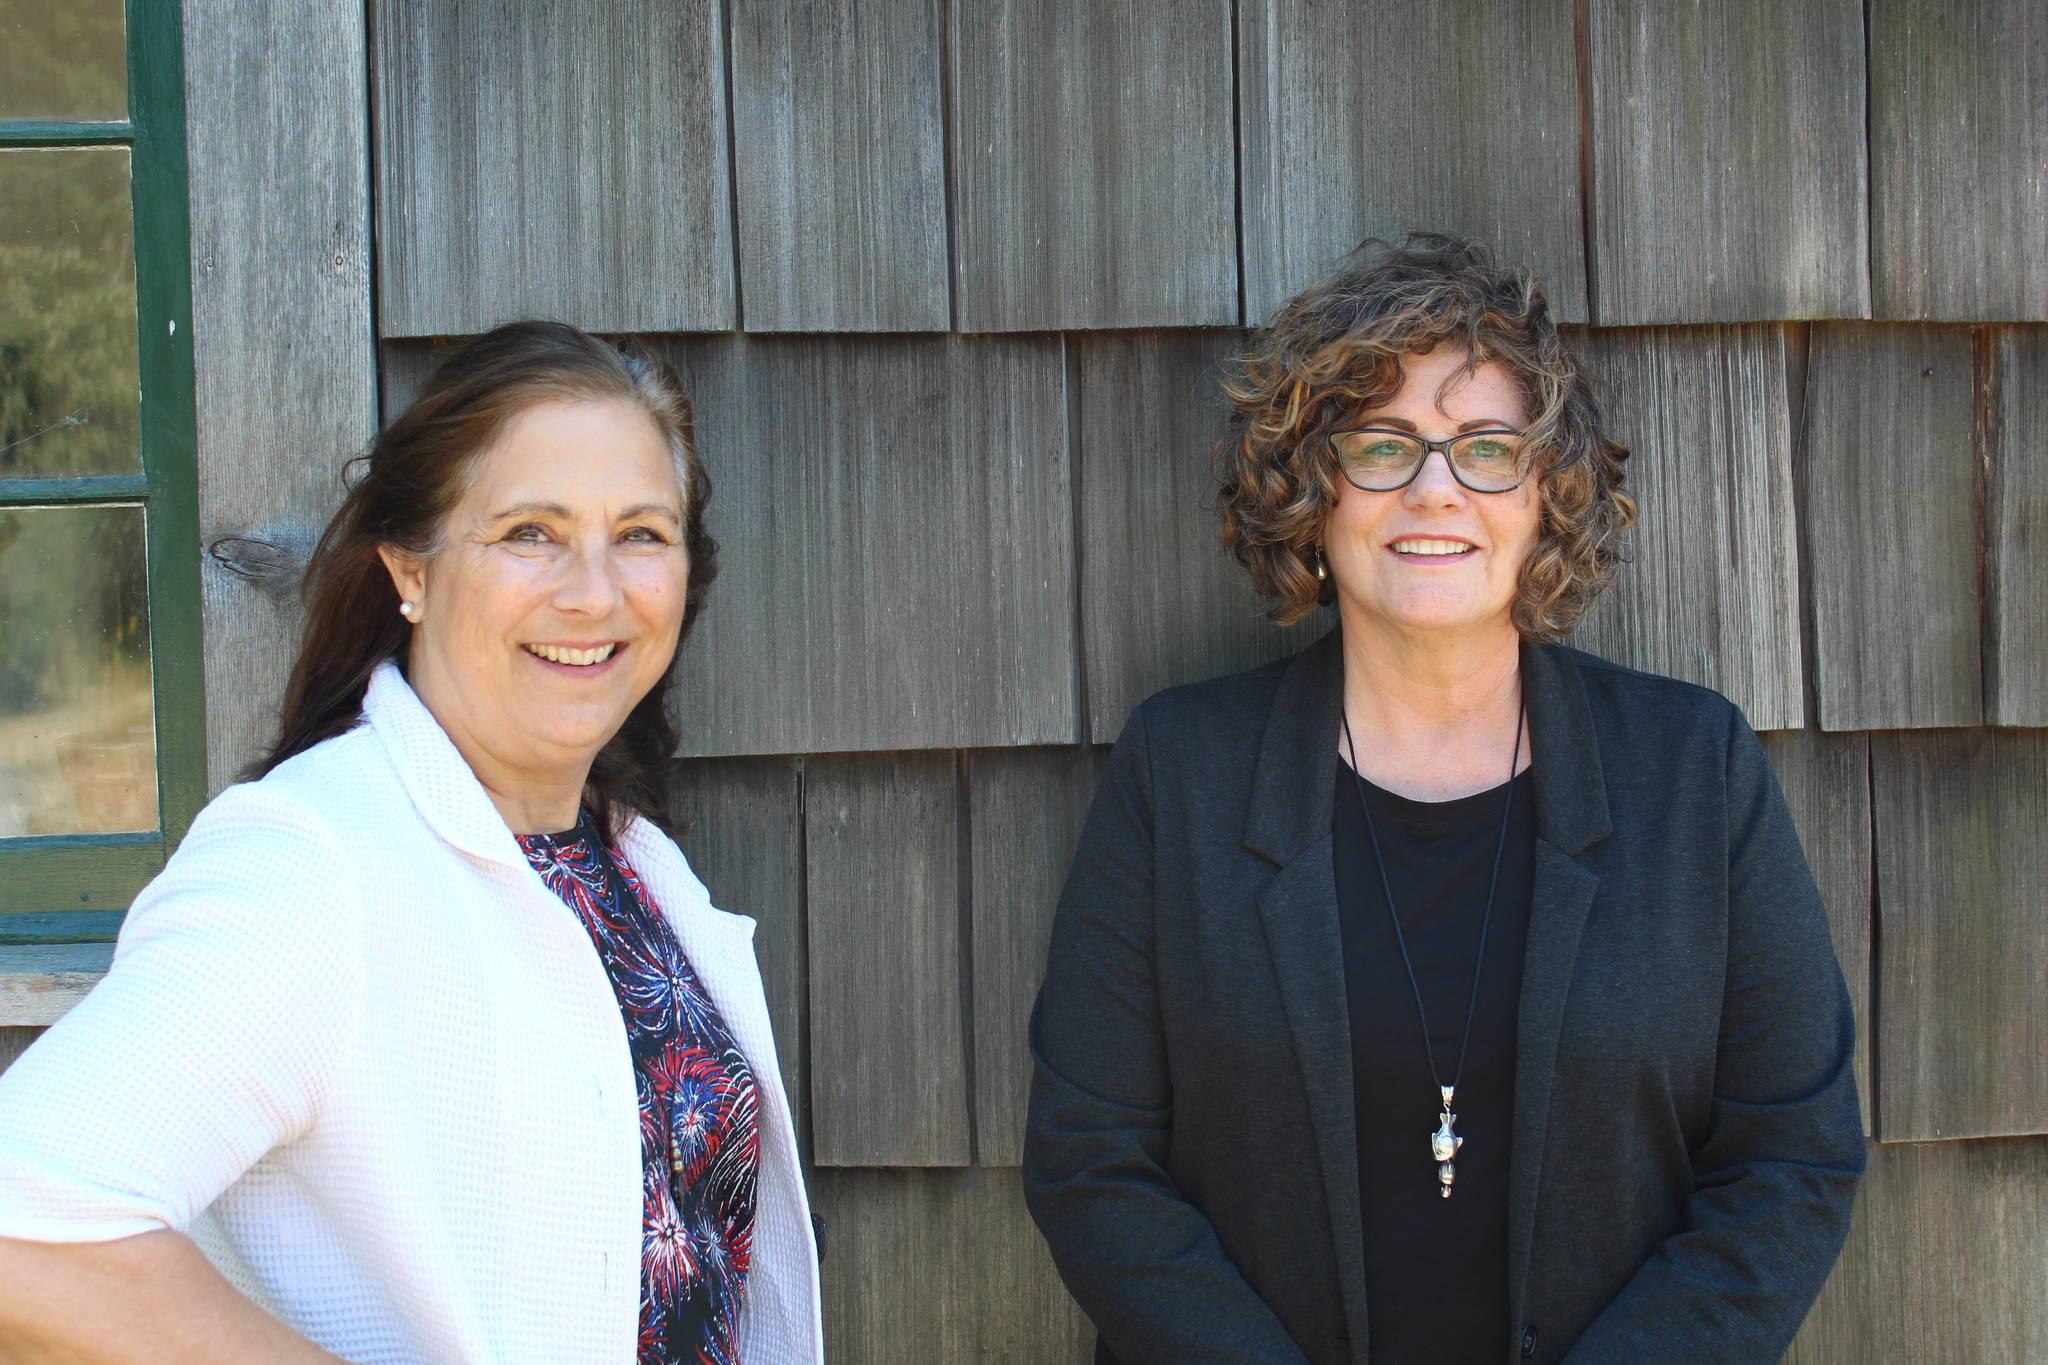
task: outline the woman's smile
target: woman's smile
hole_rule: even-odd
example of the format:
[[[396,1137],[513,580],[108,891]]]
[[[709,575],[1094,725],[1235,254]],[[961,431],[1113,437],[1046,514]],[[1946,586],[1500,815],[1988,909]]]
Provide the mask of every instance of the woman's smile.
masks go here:
[[[1467,562],[1476,556],[1477,546],[1472,542],[1460,539],[1415,536],[1397,537],[1387,546],[1388,550],[1404,563],[1422,567],[1436,567]]]
[[[525,651],[544,663],[568,670],[577,675],[592,675],[614,659],[618,652],[626,648],[622,643],[614,641],[600,644],[528,644],[521,646]]]

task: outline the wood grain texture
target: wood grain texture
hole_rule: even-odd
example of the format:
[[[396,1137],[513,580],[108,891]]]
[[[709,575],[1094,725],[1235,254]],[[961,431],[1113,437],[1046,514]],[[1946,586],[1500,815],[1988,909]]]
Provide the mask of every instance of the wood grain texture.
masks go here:
[[[572,0],[546,5],[470,0],[423,4],[376,3],[380,331],[385,336],[471,334],[520,317],[544,315],[603,332],[721,330],[735,325],[723,40],[719,6],[646,0]]]
[[[672,765],[670,815],[676,839],[717,907],[755,919],[754,947],[766,993],[778,1060],[802,1152],[808,1152],[807,988],[801,759],[685,760]]]
[[[1054,910],[1107,751],[1100,748],[993,750],[972,754],[969,772],[975,1075],[977,1155],[980,1166],[1019,1165],[1032,1066],[1025,1034],[1043,972]]]
[[[1468,233],[1494,245],[1505,259],[1528,264],[1544,280],[1554,315],[1567,322],[1587,319],[1587,289],[1580,201],[1580,114],[1572,0],[1543,0],[1507,5],[1478,0],[1407,0],[1351,5],[1312,0],[1243,0],[1239,61],[1246,317],[1256,322],[1330,269],[1366,237],[1398,238],[1415,229]]]
[[[1211,449],[1224,430],[1226,410],[1218,388],[1223,361],[1243,346],[1239,333],[1170,331],[1072,337],[1072,389],[1088,737],[1100,743],[1115,740],[1132,706],[1162,687],[1250,668],[1305,646],[1331,627],[1334,614],[1320,611],[1290,629],[1277,628],[1264,616],[1274,603],[1256,596],[1245,573],[1219,543]]]
[[[441,360],[460,343],[460,338],[385,340],[378,345],[378,391],[381,415],[380,428],[398,416],[419,394]]]
[[[807,0],[798,4],[733,7],[733,106],[740,268],[746,327],[753,331],[945,331],[949,323],[949,296],[938,0]]]
[[[0,945],[0,1028],[52,1025],[87,995],[109,971],[115,945],[107,943]]]
[[[1607,325],[1869,317],[1863,29],[1860,0],[1817,0],[1792,7],[1762,0],[1676,5],[1651,0],[1592,0],[1588,9],[1593,151],[1592,267],[1596,321]]]
[[[1854,1065],[1865,1134],[1871,1133],[1871,1059],[1876,1041],[1871,1006],[1872,871],[1869,736],[1861,734],[1829,734],[1807,729],[1762,735],[1764,747],[1778,778],[1828,913],[1834,945],[1858,1025]]]
[[[979,0],[950,9],[955,324],[960,332],[1234,324],[1239,320],[1232,133],[1231,6],[1229,0],[1163,0],[1142,4],[1071,0]]]
[[[1978,554],[1973,461],[1973,343],[1966,329],[1831,324],[1813,328],[1808,375],[1803,520],[1812,581],[1819,722],[1828,730],[1977,725],[1982,717]]]
[[[1873,738],[1879,924],[1878,1133],[1886,1142],[2048,1133],[2048,1013],[2042,1009],[2042,982],[2048,979],[2048,791],[2048,731],[1981,731],[1881,734]]]
[[[821,1266],[827,1358],[837,1365],[897,1365],[910,1361],[968,1365],[1082,1365],[1092,1359],[1094,1332],[1057,1278],[1043,1243],[1023,1206],[1018,1171],[977,1169],[960,1171],[820,1171],[812,1195],[829,1229]]]
[[[1987,723],[2004,726],[2048,727],[2048,327],[2000,328],[1995,338],[1996,406],[1989,447],[1986,563]]]
[[[1790,411],[1783,332],[1776,327],[1591,331],[1580,350],[1594,366],[1609,429],[1632,448],[1624,484],[1638,500],[1641,516],[1625,544],[1631,560],[1575,633],[1573,643],[1626,664],[1713,687],[1740,705],[1758,730],[1796,729],[1804,724],[1804,691]]]
[[[233,571],[231,547],[201,559],[209,782],[217,790],[276,738],[277,710],[299,628],[296,575],[341,494],[340,466],[367,445],[377,426],[371,315],[369,161],[364,10],[360,3],[283,4],[273,0],[192,0],[184,10],[188,129],[199,518],[203,544],[260,542],[276,573],[251,576]]]
[[[2034,0],[1979,0],[1962,5],[1935,0],[1871,0],[1868,11],[1874,291],[1878,317],[1962,321],[2048,320],[2048,126],[2048,9]]]
[[[715,486],[709,521],[721,544],[721,575],[681,662],[684,750],[693,754],[785,753],[1069,743],[1077,738],[1069,487],[1059,339],[1053,338],[861,338],[731,338],[671,346],[698,409],[698,437]]]
[[[814,758],[807,761],[805,815],[812,1128],[815,1158],[820,1166],[957,1166],[971,1163],[964,1014],[959,780],[953,753]]]
[[[2041,1254],[2043,1226],[2048,1226],[2048,1139],[2030,1138],[1871,1147],[1854,1223],[1842,1259],[1787,1356],[1784,1365],[1860,1365],[1881,1360],[1940,1362],[1944,1365],[2004,1365],[2048,1359],[2048,1258]]]
[[[0,1073],[13,1063],[44,1030],[38,1027],[0,1027]]]

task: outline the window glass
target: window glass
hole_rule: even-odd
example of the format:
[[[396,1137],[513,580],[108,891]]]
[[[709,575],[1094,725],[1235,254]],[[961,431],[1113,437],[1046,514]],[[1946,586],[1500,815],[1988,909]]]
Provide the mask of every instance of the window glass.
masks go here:
[[[0,0],[0,119],[39,121],[119,121],[127,116],[127,88],[123,0]]]
[[[143,510],[134,504],[0,508],[0,837],[152,830],[158,821]]]
[[[0,479],[135,473],[140,469],[138,430],[139,389],[129,150],[114,148],[0,150]]]

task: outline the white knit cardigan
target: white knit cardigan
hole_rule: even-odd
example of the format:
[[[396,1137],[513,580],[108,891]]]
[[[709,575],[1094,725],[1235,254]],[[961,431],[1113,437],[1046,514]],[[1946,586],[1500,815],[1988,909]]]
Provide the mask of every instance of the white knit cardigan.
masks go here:
[[[189,1231],[236,1285],[318,1344],[352,1362],[628,1365],[636,1357],[643,1172],[634,1076],[618,1003],[586,930],[538,878],[478,780],[392,664],[370,681],[362,725],[215,799],[128,914],[109,976],[0,1077],[0,1236],[58,1242],[105,1240],[167,1227]],[[752,940],[753,921],[717,910],[675,845],[639,820],[620,839],[750,1063],[759,1089],[761,1171],[741,1334],[745,1365],[812,1365],[822,1359],[815,1244]]]

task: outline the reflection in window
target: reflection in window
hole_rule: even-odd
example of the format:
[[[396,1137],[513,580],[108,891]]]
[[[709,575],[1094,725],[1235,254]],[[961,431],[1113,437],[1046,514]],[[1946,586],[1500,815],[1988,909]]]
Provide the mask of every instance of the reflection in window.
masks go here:
[[[0,509],[0,837],[151,830],[157,826],[155,747],[142,508],[100,505]]]
[[[115,121],[126,117],[126,56],[122,0],[0,0],[0,119],[38,121]]]
[[[0,150],[0,479],[133,473],[139,470],[138,421],[139,391],[129,154],[125,148]]]

